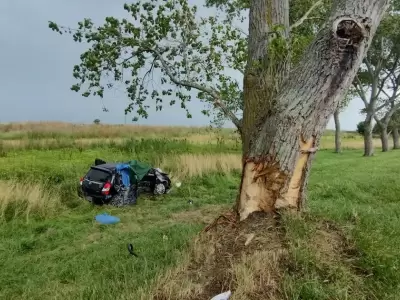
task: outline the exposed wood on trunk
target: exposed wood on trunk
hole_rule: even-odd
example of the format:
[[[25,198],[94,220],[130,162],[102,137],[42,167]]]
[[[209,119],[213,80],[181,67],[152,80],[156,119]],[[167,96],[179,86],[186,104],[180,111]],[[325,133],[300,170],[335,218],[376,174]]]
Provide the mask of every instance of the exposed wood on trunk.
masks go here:
[[[304,202],[304,188],[307,184],[309,168],[321,136],[330,118],[350,86],[360,65],[383,14],[388,4],[388,0],[338,0],[330,18],[324,29],[320,31],[298,66],[291,74],[274,99],[265,98],[268,93],[269,84],[257,85],[252,73],[253,62],[251,57],[244,81],[245,102],[244,121],[246,123],[248,103],[255,101],[262,104],[256,106],[258,119],[252,126],[256,126],[246,148],[241,189],[237,207],[242,220],[255,211],[271,211],[283,207],[293,207],[299,210]],[[256,16],[252,10],[259,10],[261,4],[267,1],[251,1],[250,16]],[[272,105],[262,105],[263,100],[271,101]],[[258,53],[253,49],[249,49],[249,53]],[[249,25],[258,23],[253,20]]]
[[[277,199],[275,204],[275,208],[293,208],[298,209],[300,208],[299,201],[302,195],[303,187],[305,180],[308,175],[308,170],[307,166],[311,154],[313,154],[308,151],[315,146],[315,137],[311,137],[308,141],[304,141],[301,137],[300,142],[300,154],[297,160],[291,177],[289,181],[288,187],[286,192]]]
[[[239,199],[240,203],[244,201],[247,205],[239,205],[239,212],[241,220],[247,218],[250,213],[257,211],[271,212],[275,210],[275,204],[271,203],[271,199],[277,199],[282,186],[287,180],[287,175],[283,172],[280,171],[279,166],[265,162],[253,162],[249,161],[244,165],[243,174],[240,197]]]
[[[340,119],[339,117],[340,113],[339,109],[336,109],[334,113],[335,132],[335,153],[340,153],[341,151],[341,132],[340,123]]]

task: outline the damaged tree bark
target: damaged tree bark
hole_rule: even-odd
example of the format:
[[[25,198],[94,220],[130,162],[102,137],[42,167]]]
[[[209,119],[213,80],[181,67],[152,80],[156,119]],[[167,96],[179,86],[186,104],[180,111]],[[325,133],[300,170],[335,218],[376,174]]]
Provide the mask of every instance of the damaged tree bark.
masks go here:
[[[268,69],[267,37],[269,12],[286,10],[273,8],[268,11],[268,5],[285,5],[286,1],[261,1],[251,1],[249,24],[249,58],[244,79],[245,104],[243,126],[246,136],[244,148],[242,181],[237,206],[241,221],[257,211],[271,212],[281,208],[292,208],[298,210],[304,206],[304,193],[306,189],[309,170],[321,136],[326,127],[327,123],[351,84],[364,57],[380,21],[388,6],[389,0],[336,0],[327,24],[318,34],[298,66],[284,82],[277,93],[273,93]]]

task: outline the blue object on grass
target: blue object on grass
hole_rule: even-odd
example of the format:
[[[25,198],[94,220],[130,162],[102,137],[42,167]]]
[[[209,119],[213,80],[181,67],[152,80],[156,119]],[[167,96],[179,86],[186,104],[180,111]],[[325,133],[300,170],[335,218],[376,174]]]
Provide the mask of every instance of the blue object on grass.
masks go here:
[[[109,215],[106,213],[102,213],[104,214],[100,214],[95,217],[96,221],[102,224],[115,224],[121,221],[120,220],[118,217],[117,217]]]

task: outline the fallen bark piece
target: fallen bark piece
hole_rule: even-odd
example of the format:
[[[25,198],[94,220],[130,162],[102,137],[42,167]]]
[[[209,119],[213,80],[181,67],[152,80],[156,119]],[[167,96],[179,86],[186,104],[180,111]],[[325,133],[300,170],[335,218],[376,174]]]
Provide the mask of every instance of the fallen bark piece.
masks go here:
[[[245,246],[247,246],[252,241],[255,236],[255,235],[253,232],[252,234],[248,234],[247,237],[247,238],[245,242]]]

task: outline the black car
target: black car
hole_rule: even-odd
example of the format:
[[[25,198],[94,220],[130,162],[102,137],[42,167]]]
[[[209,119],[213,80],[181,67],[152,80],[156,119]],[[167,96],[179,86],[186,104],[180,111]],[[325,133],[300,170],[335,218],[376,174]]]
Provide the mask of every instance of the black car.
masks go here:
[[[94,204],[108,204],[116,206],[120,206],[132,204],[136,204],[136,200],[139,193],[145,192],[157,195],[168,193],[171,187],[171,181],[167,174],[156,168],[149,168],[147,173],[138,183],[127,188],[124,186],[121,174],[117,170],[117,166],[121,163],[107,163],[96,159],[95,165],[91,167],[85,176],[80,179],[80,184],[78,188],[78,192],[79,196]]]

